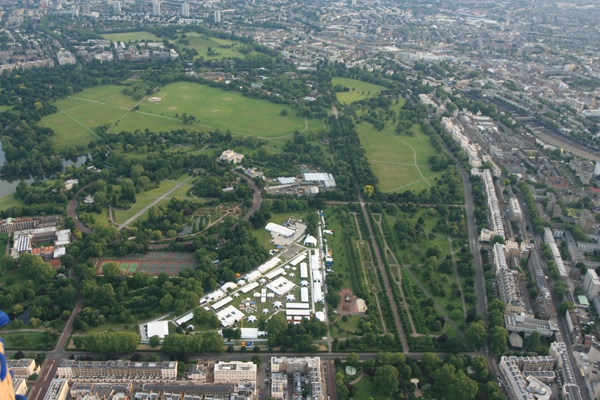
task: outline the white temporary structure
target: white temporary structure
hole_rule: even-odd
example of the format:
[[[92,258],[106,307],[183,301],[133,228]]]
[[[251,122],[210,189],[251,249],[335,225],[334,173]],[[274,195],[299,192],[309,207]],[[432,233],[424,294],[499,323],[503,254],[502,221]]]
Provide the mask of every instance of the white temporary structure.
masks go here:
[[[146,325],[147,329],[147,337],[150,338],[153,336],[157,336],[162,339],[169,334],[168,321],[154,321],[156,322],[151,322]]]
[[[254,289],[258,287],[260,285],[256,282],[253,282],[249,284],[244,286],[240,289],[241,292],[245,294]]]
[[[265,228],[265,229],[273,235],[277,235],[285,237],[290,237],[294,235],[295,231],[278,224],[272,223],[268,223]]]
[[[213,304],[212,307],[215,311],[221,308],[231,302],[234,299],[230,296],[227,296],[227,297]]]

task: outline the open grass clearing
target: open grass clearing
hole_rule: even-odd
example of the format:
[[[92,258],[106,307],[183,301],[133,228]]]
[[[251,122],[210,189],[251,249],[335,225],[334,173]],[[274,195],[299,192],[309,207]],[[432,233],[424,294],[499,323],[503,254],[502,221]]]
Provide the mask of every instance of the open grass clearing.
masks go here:
[[[333,235],[328,235],[323,238],[327,241],[328,248],[332,250],[334,262],[332,266],[334,271],[342,276],[343,280],[343,288],[352,288],[351,283],[348,258],[349,256],[346,251],[343,238],[344,232],[341,227],[341,220],[342,216],[337,212],[335,207],[329,206],[324,209],[325,214],[326,228],[329,230],[333,230]],[[355,220],[351,220],[352,224]]]
[[[387,130],[379,132],[370,124],[363,122],[357,128],[359,135],[375,174],[379,178],[381,191],[403,192],[410,189],[416,193],[428,188],[435,183],[434,177],[439,173],[432,171],[427,159],[436,152],[430,142],[430,138],[422,133],[419,126],[415,124],[411,129],[414,133],[412,137],[407,135],[398,136]]]
[[[52,142],[59,147],[78,146],[86,146],[93,140],[98,138],[91,132],[72,118],[60,112],[59,113],[48,116],[42,119],[41,125],[52,128],[55,133],[55,135],[51,137]]]
[[[380,393],[371,380],[368,376],[364,375],[360,381],[355,384],[356,390],[354,397],[355,400],[367,400],[371,399],[376,400],[389,400],[389,397]]]
[[[189,40],[189,45],[184,46],[186,47],[194,49],[198,52],[198,56],[196,58],[202,57],[207,60],[226,58],[243,58],[246,56],[237,50],[245,46],[242,42],[212,37],[207,36],[207,35],[194,32],[188,32],[185,39]],[[207,51],[210,47],[213,53],[213,54],[209,56]],[[250,54],[257,54],[253,50]]]
[[[149,32],[145,31],[135,31],[133,32],[128,32],[107,34],[103,34],[102,37],[106,39],[110,40],[114,42],[117,41],[123,41],[126,45],[129,41],[134,42],[138,42],[144,40],[161,42],[161,39]]]
[[[100,101],[109,97],[122,93],[123,86],[113,85],[102,85],[91,88],[88,88],[80,92],[75,93],[70,97],[75,98],[85,99],[95,101]]]
[[[130,209],[126,211],[122,211],[118,210],[115,212],[118,223],[123,223],[133,216],[138,212],[150,204],[166,192],[176,186],[177,182],[167,181],[162,181],[159,187],[146,192],[140,193],[136,195],[137,201]]]
[[[10,272],[6,272],[1,275],[0,276],[0,287],[7,284],[7,282],[22,283],[30,279],[29,277],[19,270],[15,270],[17,271]]]
[[[9,333],[3,333],[2,337],[6,344],[6,348],[10,350],[16,349],[37,350],[48,350],[53,348],[56,342],[48,343],[43,339],[44,332],[13,332]]]
[[[386,87],[379,85],[348,78],[334,77],[332,81],[333,86],[340,84],[350,90],[347,92],[340,92],[336,93],[338,100],[342,103],[347,104],[370,97],[376,96],[380,92],[386,89]]]
[[[88,228],[93,229],[99,226],[107,226],[112,225],[108,219],[108,211],[106,208],[102,208],[100,214],[93,212],[79,212],[79,218]]]
[[[100,103],[88,102],[79,107],[64,112],[90,129],[107,123],[111,124],[117,121],[126,114],[128,110]]]
[[[140,105],[140,111],[173,118],[178,118],[184,113],[194,116],[200,120],[200,124],[223,129],[231,129],[233,132],[264,137],[273,137],[293,134],[295,130],[303,131],[305,127],[304,119],[290,114],[286,116],[281,115],[282,106],[263,100],[258,100],[245,97],[236,92],[223,90],[200,84],[187,82],[178,82],[166,86],[158,92],[154,93],[153,97],[162,98],[158,104],[148,101],[143,101]]]
[[[17,206],[24,206],[25,204],[22,200],[15,197],[14,193],[1,197],[0,200],[0,211],[1,211]]]

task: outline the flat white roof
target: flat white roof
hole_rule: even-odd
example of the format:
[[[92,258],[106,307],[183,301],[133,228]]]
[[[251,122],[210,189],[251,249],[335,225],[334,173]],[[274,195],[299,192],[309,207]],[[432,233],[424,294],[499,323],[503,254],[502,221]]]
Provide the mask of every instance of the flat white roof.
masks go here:
[[[240,289],[241,292],[245,294],[259,286],[260,285],[256,282],[253,282],[249,284],[244,286]]]
[[[266,278],[271,279],[272,279],[284,273],[285,272],[283,268],[279,268],[277,269],[272,271],[266,274],[265,275]]]
[[[268,223],[265,228],[267,231],[278,234],[285,237],[291,237],[296,232],[291,229],[285,227],[281,225],[273,223]]]
[[[300,266],[300,274],[301,278],[308,278],[308,267],[306,263],[301,263]]]
[[[250,272],[247,274],[246,274],[245,278],[248,282],[252,282],[258,279],[262,275],[260,271],[256,270],[251,272]]]
[[[309,259],[310,267],[312,270],[319,269],[321,265],[320,266],[319,257],[319,252],[317,248],[315,251],[315,254],[311,255]]]
[[[257,339],[258,337],[258,328],[242,328],[240,329],[241,333],[241,339]]]
[[[155,322],[151,322],[147,324],[147,337],[149,338],[153,336],[157,336],[162,339],[169,334],[168,323],[168,321],[157,321]]]
[[[287,293],[292,290],[296,285],[292,282],[291,282],[284,277],[280,277],[267,285],[267,288],[279,296]]]
[[[317,270],[313,270],[312,272],[313,277],[313,281],[320,282],[321,282],[322,278],[322,276],[321,271]]]
[[[227,297],[219,301],[212,305],[212,307],[215,311],[221,308],[233,300],[234,299],[230,296],[227,296]]]
[[[208,301],[208,302],[213,301],[220,299],[225,296],[225,293],[220,289],[218,289],[206,295],[201,299],[205,301],[205,302]]]
[[[191,320],[194,316],[193,312],[183,316],[175,321],[175,322],[177,325],[181,325]]]
[[[311,310],[286,310],[286,316],[310,316],[311,312]]]
[[[220,321],[223,327],[229,327],[235,322],[239,321],[243,319],[245,315],[235,307],[230,305],[225,308],[216,314]]]
[[[315,303],[323,300],[322,286],[321,283],[317,282],[315,282],[313,286],[313,302],[315,302]]]
[[[302,287],[301,290],[301,302],[308,302],[309,300],[309,292],[307,287]]]
[[[307,309],[311,306],[307,303],[289,303],[289,302],[285,304],[286,309]]]
[[[296,257],[289,262],[290,265],[295,266],[306,258],[306,253],[304,253]]]
[[[262,265],[257,268],[258,272],[263,273],[264,273],[275,267],[280,261],[280,257],[273,257],[273,258],[269,260]]]

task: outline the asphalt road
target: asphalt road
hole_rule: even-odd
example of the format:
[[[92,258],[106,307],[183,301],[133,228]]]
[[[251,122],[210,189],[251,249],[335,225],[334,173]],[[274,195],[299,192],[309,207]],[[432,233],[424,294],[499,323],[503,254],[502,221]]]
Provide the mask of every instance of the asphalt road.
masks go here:
[[[567,349],[572,366],[575,378],[580,389],[583,398],[588,399],[592,398],[589,393],[584,379],[579,372],[579,368],[573,353],[574,350],[571,341],[569,340],[570,336],[565,317],[566,316],[558,314],[557,318],[559,329]],[[523,219],[529,228],[528,232],[535,232],[532,225],[528,207],[522,207]],[[549,281],[550,286],[551,284],[552,300],[557,311],[562,301],[553,293],[553,282]],[[541,260],[545,259],[539,253],[542,241],[540,235],[534,234],[533,239],[537,245],[534,251],[538,251]],[[517,196],[522,206],[524,204],[524,200],[520,191],[517,191]],[[542,266],[546,275],[548,274],[547,264],[543,261]]]
[[[260,209],[262,202],[262,197],[260,188],[256,184],[251,178],[237,171],[233,170],[232,171],[246,181],[252,188],[254,192],[253,199],[253,205],[242,219],[248,221],[251,216],[258,210]]]
[[[444,145],[447,152],[455,161],[460,172],[463,184],[463,190],[465,201],[466,221],[468,230],[470,250],[474,258],[474,264],[476,272],[475,279],[475,294],[477,298],[476,305],[477,313],[483,315],[487,321],[487,301],[482,260],[479,246],[477,224],[474,215],[474,203],[472,193],[472,186],[470,182],[468,173],[465,170],[460,162],[445,144]]]
[[[87,227],[80,221],[78,220],[77,215],[76,209],[77,205],[77,196],[81,191],[94,185],[98,182],[94,181],[84,186],[84,187],[79,190],[73,198],[69,201],[68,208],[68,216],[72,218],[75,223],[75,227],[82,232],[89,234],[93,233],[93,231]]]

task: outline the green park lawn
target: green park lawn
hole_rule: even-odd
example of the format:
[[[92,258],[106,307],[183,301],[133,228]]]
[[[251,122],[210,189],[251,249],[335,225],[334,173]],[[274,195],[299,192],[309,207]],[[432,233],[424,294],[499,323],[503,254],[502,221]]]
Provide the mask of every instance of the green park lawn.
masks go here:
[[[197,58],[202,57],[206,60],[226,58],[243,58],[246,56],[237,50],[245,45],[239,41],[235,41],[206,36],[206,35],[194,32],[186,33],[186,39],[189,40],[189,45],[184,46],[186,47],[194,49],[199,53]],[[207,52],[209,47],[210,47],[212,51],[218,53],[217,55],[208,56]],[[234,46],[230,48],[226,48],[225,46]],[[255,51],[248,54],[255,54]]]
[[[356,388],[356,392],[354,396],[354,400],[368,400],[371,398],[374,400],[388,400],[392,398],[385,395],[378,391],[371,380],[368,376],[364,375],[359,382],[354,385]],[[350,381],[352,378],[350,376]]]
[[[0,112],[3,112],[11,109],[15,106],[9,105],[0,105]]]
[[[0,211],[1,211],[17,206],[24,206],[25,204],[22,200],[15,198],[14,193],[1,197],[0,198]]]
[[[282,106],[267,101],[248,98],[236,92],[226,91],[195,83],[182,82],[168,85],[152,96],[163,98],[158,104],[143,99],[138,112],[128,112],[139,102],[121,93],[124,87],[115,85],[99,86],[76,93],[71,97],[58,100],[55,104],[61,112],[43,118],[40,125],[54,129],[55,135],[51,138],[57,146],[86,146],[91,141],[97,138],[94,132],[97,127],[104,124],[112,125],[112,131],[124,131],[147,130],[156,131],[178,129],[198,129],[196,125],[183,125],[181,115],[185,113],[195,116],[202,127],[228,129],[236,133],[268,138],[293,134],[295,130],[318,129],[324,128],[321,120],[309,120],[306,127],[304,119],[291,114],[281,116]],[[286,139],[282,138],[280,143],[273,143],[273,150],[283,145]]]
[[[439,173],[432,171],[427,159],[432,155],[437,153],[430,143],[430,139],[422,133],[418,125],[414,125],[411,129],[414,133],[412,137],[407,135],[398,136],[392,132],[391,126],[379,132],[371,124],[364,122],[356,127],[359,135],[375,174],[379,178],[380,188],[383,192],[389,192],[413,190],[417,193],[435,183],[433,177]],[[421,178],[421,173],[425,179]]]
[[[126,211],[122,211],[118,210],[115,212],[116,218],[116,222],[120,224],[123,223],[133,216],[142,209],[150,204],[166,192],[174,187],[178,183],[170,181],[162,181],[159,187],[146,192],[140,193],[136,195],[137,201],[130,209]]]
[[[12,350],[12,349],[41,350],[48,350],[53,348],[56,343],[46,343],[43,336],[43,332],[16,332],[12,333],[2,333],[2,337],[6,344],[7,349]]]
[[[178,82],[166,86],[152,96],[162,98],[158,104],[148,101],[143,101],[140,105],[140,111],[172,118],[178,118],[184,113],[195,116],[199,120],[201,125],[223,129],[230,129],[234,132],[262,137],[273,137],[293,134],[295,130],[304,130],[305,126],[303,119],[295,116],[290,113],[286,116],[281,115],[282,106],[267,101],[247,98],[236,92],[227,91],[200,84],[185,82]]]
[[[132,42],[138,42],[143,40],[154,41],[161,41],[161,39],[151,33],[144,31],[136,31],[134,32],[127,32],[121,33],[107,34],[101,35],[106,39],[113,41],[121,41],[125,43]]]
[[[334,77],[332,81],[333,86],[339,84],[351,90],[347,92],[340,92],[336,93],[338,100],[342,103],[347,104],[370,97],[372,97],[386,88],[383,86],[348,78]]]
[[[343,239],[344,233],[341,227],[341,215],[335,212],[336,208],[335,206],[329,206],[324,209],[325,215],[326,228],[329,230],[333,230],[334,234],[325,236],[329,248],[332,249],[334,262],[333,267],[334,272],[340,273],[343,279],[343,288],[351,288],[350,274],[349,269],[348,255],[345,248]],[[353,219],[347,222],[354,223]]]

